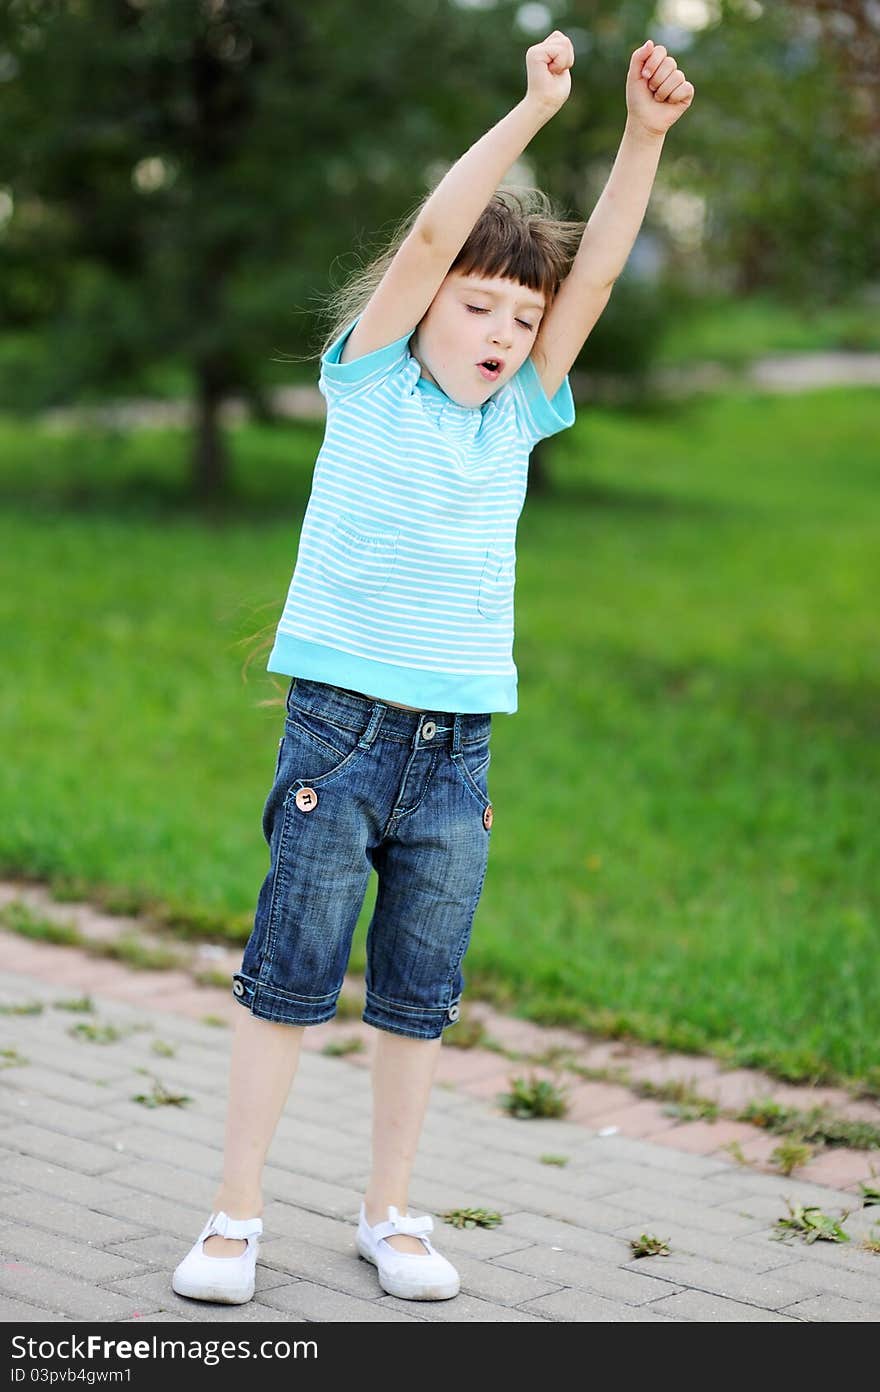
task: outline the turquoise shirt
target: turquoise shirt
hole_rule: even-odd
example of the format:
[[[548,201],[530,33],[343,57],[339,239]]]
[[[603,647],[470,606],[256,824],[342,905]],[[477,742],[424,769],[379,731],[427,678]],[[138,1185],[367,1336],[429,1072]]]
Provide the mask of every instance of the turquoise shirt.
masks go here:
[[[482,406],[461,406],[421,375],[421,365],[408,349],[412,332],[387,346],[345,364],[338,360],[355,318],[322,357],[318,384],[327,406],[324,439],[317,458],[295,566],[267,669],[336,685],[423,710],[469,713],[516,712],[517,671],[513,656],[516,529],[526,492],[529,453],[537,441],[574,424],[575,410],[568,376],[549,401],[531,359]]]

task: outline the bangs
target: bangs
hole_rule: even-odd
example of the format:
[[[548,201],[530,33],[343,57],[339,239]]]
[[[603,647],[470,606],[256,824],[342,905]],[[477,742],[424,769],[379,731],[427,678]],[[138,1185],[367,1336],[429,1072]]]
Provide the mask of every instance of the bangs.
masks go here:
[[[463,275],[498,277],[516,282],[543,296],[548,307],[570,266],[570,258],[551,231],[546,219],[527,212],[522,206],[510,206],[507,199],[519,204],[515,194],[506,190],[492,198],[478,219],[450,269]]]

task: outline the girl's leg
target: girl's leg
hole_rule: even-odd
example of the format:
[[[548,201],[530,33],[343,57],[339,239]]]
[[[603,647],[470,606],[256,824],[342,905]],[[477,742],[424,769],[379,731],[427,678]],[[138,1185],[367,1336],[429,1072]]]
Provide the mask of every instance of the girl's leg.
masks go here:
[[[394,1204],[402,1214],[407,1212],[409,1182],[443,1038],[422,1040],[379,1029],[372,1067],[373,1108],[371,1177],[365,1197],[366,1217],[370,1226],[387,1219],[388,1205]],[[400,1251],[426,1255],[424,1245],[412,1235],[396,1234],[387,1241]]]
[[[213,1212],[224,1211],[232,1218],[258,1217],[262,1214],[261,1176],[267,1153],[296,1072],[304,1027],[265,1021],[240,1008],[237,1015],[233,1042],[225,1139],[223,1178],[213,1200]],[[245,1241],[212,1235],[203,1245],[206,1255],[235,1257],[248,1246]]]

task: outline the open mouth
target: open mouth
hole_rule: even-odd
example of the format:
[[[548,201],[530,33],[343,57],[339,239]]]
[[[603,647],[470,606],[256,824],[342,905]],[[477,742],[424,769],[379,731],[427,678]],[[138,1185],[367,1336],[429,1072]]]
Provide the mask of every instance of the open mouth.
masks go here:
[[[503,368],[503,360],[490,358],[478,364],[477,365],[483,376],[486,380],[495,381],[500,375]]]

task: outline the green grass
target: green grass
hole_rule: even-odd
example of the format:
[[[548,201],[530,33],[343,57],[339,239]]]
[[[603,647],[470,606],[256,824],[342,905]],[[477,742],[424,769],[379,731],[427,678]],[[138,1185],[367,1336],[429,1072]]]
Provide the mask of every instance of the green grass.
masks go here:
[[[794,1079],[855,1079],[880,1092],[880,955],[877,951],[880,658],[877,631],[880,413],[875,392],[855,389],[773,397],[743,391],[627,413],[581,405],[577,426],[551,442],[557,496],[528,499],[518,534],[517,641],[521,704],[515,718],[495,715],[489,784],[496,810],[489,870],[465,967],[466,990],[530,1017],[714,1053]],[[246,635],[277,620],[288,583],[320,428],[305,425],[236,432],[235,503],[210,522],[178,504],[186,440],[172,432],[94,438],[50,436],[5,422],[0,436],[0,635],[14,677],[0,686],[0,868],[51,880],[62,891],[155,908],[183,932],[246,938],[269,856],[258,823],[276,759],[281,711],[260,704],[287,689],[257,658],[243,683]],[[351,969],[361,970],[374,878],[356,936]]]

